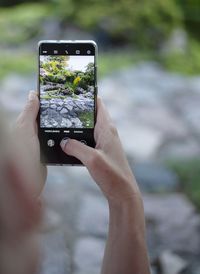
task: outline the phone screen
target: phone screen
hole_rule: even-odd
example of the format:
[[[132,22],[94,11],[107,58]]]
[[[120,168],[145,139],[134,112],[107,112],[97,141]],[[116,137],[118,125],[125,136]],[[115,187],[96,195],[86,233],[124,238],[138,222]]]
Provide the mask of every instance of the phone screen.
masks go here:
[[[51,164],[80,164],[78,160],[63,153],[60,147],[60,143],[63,138],[74,138],[90,146],[94,147],[95,144],[93,135],[96,117],[96,94],[97,90],[96,79],[96,45],[92,42],[85,43],[77,42],[41,42],[39,48],[39,95],[40,99],[39,124],[39,136],[41,148],[42,161]]]

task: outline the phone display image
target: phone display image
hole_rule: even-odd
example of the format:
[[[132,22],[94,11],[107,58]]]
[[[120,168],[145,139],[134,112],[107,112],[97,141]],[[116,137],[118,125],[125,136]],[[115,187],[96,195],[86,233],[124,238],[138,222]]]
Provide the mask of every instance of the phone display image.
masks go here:
[[[38,117],[38,133],[40,144],[41,158],[41,162],[52,165],[83,165],[80,161],[74,157],[64,153],[60,145],[61,141],[68,138],[77,140],[91,147],[95,147],[94,133],[94,129],[96,121],[97,80],[97,47],[94,41],[54,41],[48,40],[39,42],[38,86],[40,103],[40,107]]]
[[[40,55],[40,105],[41,103],[40,112],[40,128],[94,128],[94,97],[95,85],[94,62],[94,56],[90,55],[86,56],[54,55]]]

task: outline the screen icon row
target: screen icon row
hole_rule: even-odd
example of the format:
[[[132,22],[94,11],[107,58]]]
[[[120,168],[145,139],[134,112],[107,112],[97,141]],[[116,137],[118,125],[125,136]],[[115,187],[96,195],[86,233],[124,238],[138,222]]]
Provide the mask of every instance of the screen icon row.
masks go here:
[[[81,51],[80,50],[76,50],[75,53],[76,55],[80,55],[81,53]],[[54,55],[55,54],[59,54],[59,51],[57,50],[53,50]],[[47,50],[43,50],[42,53],[44,54],[48,54],[48,51]],[[90,55],[91,54],[91,50],[87,50],[87,54]],[[65,52],[66,54],[70,54],[69,53],[66,49]]]

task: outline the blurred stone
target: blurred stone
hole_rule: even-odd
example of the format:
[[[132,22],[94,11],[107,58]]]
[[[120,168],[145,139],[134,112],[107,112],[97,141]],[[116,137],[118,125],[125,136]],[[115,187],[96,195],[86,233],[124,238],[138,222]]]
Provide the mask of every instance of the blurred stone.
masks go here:
[[[168,142],[165,143],[159,150],[157,154],[157,160],[161,159],[165,160],[166,159],[174,159],[179,160],[196,158],[197,157],[198,158],[200,154],[200,145],[197,140],[195,140],[192,136],[191,139],[187,138],[182,139],[181,141],[177,139],[178,140],[172,140]]]
[[[193,101],[189,101],[189,99],[183,108],[182,113],[183,111],[183,116],[186,120],[190,126],[190,127],[194,132],[198,132],[198,133],[200,137],[200,125],[199,120],[200,122],[200,116],[199,105],[198,103],[200,99],[200,96],[196,97]]]
[[[122,107],[124,104],[124,100],[130,103],[137,103],[135,104],[148,102],[150,104],[156,104],[160,102],[159,90],[156,87],[154,82],[161,73],[161,69],[158,64],[151,62],[153,63],[142,63],[134,67],[127,69],[122,70],[116,73],[111,75],[100,82],[100,91],[104,98],[112,103],[120,102]],[[121,100],[121,94],[123,90],[123,100]]]
[[[195,274],[199,274],[200,272],[200,266],[198,267],[194,270],[193,271],[192,273]],[[188,273],[189,274],[192,272]],[[184,272],[184,274],[185,274],[185,273]]]
[[[131,127],[131,122],[128,127],[125,121],[124,124],[119,127],[119,135],[122,141],[125,151],[128,155],[132,155],[133,157],[139,161],[143,161],[152,159],[155,155],[163,140],[163,136],[162,135],[158,130],[152,129],[153,128],[141,124],[137,124],[133,122]]]
[[[91,237],[85,237],[77,240],[77,243],[75,244],[74,255],[74,264],[75,270],[74,274],[98,274],[100,273],[103,257],[105,245],[105,243],[103,240]]]
[[[8,113],[8,114],[12,113],[13,114],[19,113],[24,107],[26,101],[28,97],[29,90],[33,90],[35,88],[34,77],[30,76],[26,76],[26,77],[18,75],[19,74],[10,74],[4,78],[1,85],[0,100],[3,106]]]
[[[160,240],[158,237],[156,229],[156,223],[154,223],[154,220],[148,219],[146,217],[146,239],[148,250],[148,254],[151,262],[156,262],[157,260],[158,255],[162,252],[163,248],[160,244]],[[155,265],[155,269],[156,267],[158,265]]]
[[[170,251],[166,250],[160,255],[159,260],[162,271],[162,274],[180,274],[186,267],[188,263],[179,256],[175,254]]]
[[[40,239],[40,243],[43,253],[41,269],[39,273],[42,274],[71,274],[71,259],[68,251],[67,250],[65,243],[65,238],[63,233],[60,229],[50,233],[45,234],[41,234]]]
[[[109,218],[108,211],[108,207],[106,199],[102,196],[92,195],[85,194],[82,199],[81,204],[80,210],[77,219],[77,228],[80,234],[93,236],[100,237],[104,237],[107,235],[108,229],[108,224]]]
[[[39,229],[41,230],[39,231],[45,232],[54,230],[59,227],[60,227],[62,222],[61,220],[61,216],[56,212],[48,208],[45,210],[44,210],[42,222]]]
[[[185,124],[193,135],[198,134],[199,137],[200,131],[200,127],[198,122],[200,117],[200,114],[198,102],[200,99],[200,94],[188,87],[187,93],[184,89],[181,96],[174,97],[171,103],[171,107],[176,111],[179,112],[179,116]]]
[[[189,84],[190,88],[194,93],[199,94],[200,94],[200,77],[198,76],[193,76],[195,77],[190,77],[189,80]]]
[[[165,159],[177,153],[177,156],[190,158],[199,154],[200,146],[199,138],[200,130],[199,122],[200,112],[198,105],[200,98],[200,77],[192,77],[166,72],[160,65],[155,62],[142,62],[134,66],[114,73],[99,81],[99,87],[100,93],[104,100],[119,131],[126,153],[131,154],[136,160],[161,159]],[[10,114],[14,115],[20,111],[24,106],[28,91],[34,87],[36,82],[34,77],[26,77],[15,74],[11,74],[3,79],[2,84],[0,98],[1,101]],[[73,33],[79,32],[79,30],[71,28]],[[66,31],[71,31],[69,27]],[[122,98],[122,90],[123,92],[123,101]],[[185,140],[187,139],[187,145]]]
[[[44,186],[47,188],[55,188],[55,191],[58,187],[59,186],[57,185],[62,186],[66,185],[66,182],[70,181],[71,177],[71,176],[68,175],[68,172],[66,175],[66,169],[64,167],[54,166],[49,166],[48,169],[48,178],[47,176],[48,185]]]
[[[166,195],[147,194],[143,196],[145,212],[147,223],[153,223],[154,227],[154,233],[156,236],[156,246],[151,246],[150,249],[154,249],[154,254],[156,251],[158,256],[162,250],[167,249],[172,250],[176,252],[182,252],[194,254],[199,254],[200,250],[200,236],[199,232],[200,222],[200,217],[197,213],[196,210],[189,200],[182,194],[175,193]]]
[[[175,191],[177,190],[179,185],[178,183],[178,179],[175,173],[163,166],[155,163],[137,163],[131,167],[133,168],[134,174],[139,185],[143,191],[150,192],[170,192]]]
[[[174,156],[173,150],[177,152],[178,156],[188,158],[195,156],[199,151],[200,147],[199,136],[200,128],[199,123],[200,111],[198,105],[200,98],[200,94],[198,91],[200,84],[200,77],[187,77],[178,74],[166,72],[156,62],[142,62],[134,67],[118,71],[103,79],[100,83],[100,93],[104,99],[113,120],[117,127],[127,154],[132,156],[137,161],[152,159],[157,160],[169,158]],[[123,101],[121,96],[123,89]],[[183,141],[187,140],[188,145]]]
[[[153,274],[158,274],[157,269],[156,268],[151,266],[150,273]]]
[[[187,136],[188,135],[188,131],[187,127],[185,123],[180,116],[178,116],[169,108],[164,104],[159,104],[161,105],[156,107],[150,105],[147,103],[139,106],[135,106],[134,115],[135,119],[134,120],[147,126],[157,130],[161,132],[164,135],[164,139],[173,138],[179,138],[177,137],[183,138],[183,136]]]

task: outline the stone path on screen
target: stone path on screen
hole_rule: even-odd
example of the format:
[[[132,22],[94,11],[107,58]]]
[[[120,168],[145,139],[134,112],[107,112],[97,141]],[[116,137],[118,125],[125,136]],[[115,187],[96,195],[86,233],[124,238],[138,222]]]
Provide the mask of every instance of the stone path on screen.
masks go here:
[[[114,73],[100,81],[99,93],[105,102],[117,127],[132,169],[134,172],[143,195],[147,227],[147,239],[153,274],[179,274],[195,274],[200,273],[199,257],[200,253],[200,216],[185,195],[179,192],[179,182],[177,176],[163,164],[166,159],[195,157],[200,155],[200,110],[199,106],[200,98],[200,77],[186,77],[166,72],[155,63],[141,63],[136,66]],[[43,257],[40,274],[98,274],[100,270],[108,227],[108,210],[107,203],[100,191],[89,175],[84,167],[50,167],[47,182],[43,193],[46,211],[40,234]],[[23,107],[26,99],[27,90],[35,86],[36,80],[32,77],[24,77],[12,74],[6,77],[1,84],[0,99],[4,107],[8,112],[8,119],[13,120]]]

